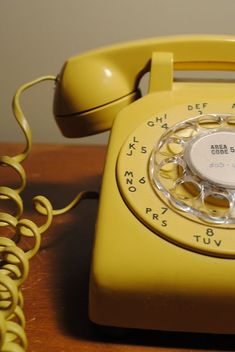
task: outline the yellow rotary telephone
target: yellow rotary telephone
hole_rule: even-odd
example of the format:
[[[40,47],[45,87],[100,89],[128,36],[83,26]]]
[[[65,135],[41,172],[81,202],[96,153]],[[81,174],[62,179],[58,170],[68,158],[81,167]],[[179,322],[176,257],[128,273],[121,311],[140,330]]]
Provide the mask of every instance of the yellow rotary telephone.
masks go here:
[[[174,71],[235,71],[235,38],[218,36],[186,36],[184,37],[162,38],[139,41],[102,49],[72,58],[66,62],[58,77],[46,76],[21,87],[15,97],[13,110],[27,140],[27,147],[18,157],[1,157],[1,165],[9,165],[19,173],[23,184],[14,191],[0,186],[1,199],[11,198],[19,207],[16,215],[0,214],[0,225],[8,225],[15,229],[17,235],[12,239],[0,238],[0,247],[2,255],[0,274],[0,319],[2,351],[14,350],[15,344],[20,352],[26,349],[27,343],[21,327],[17,334],[15,327],[24,326],[20,288],[28,272],[28,260],[39,250],[41,233],[47,229],[53,216],[69,209],[85,196],[94,197],[93,193],[82,193],[66,208],[56,212],[44,197],[36,197],[36,209],[47,216],[46,224],[39,228],[28,220],[22,219],[23,205],[19,194],[25,183],[24,171],[19,163],[27,157],[31,144],[30,130],[19,105],[19,96],[23,90],[42,80],[52,79],[56,81],[54,108],[55,118],[63,134],[68,137],[78,137],[97,133],[111,128],[111,133],[100,198],[90,278],[89,318],[98,325],[177,331],[235,334],[235,154],[235,85],[234,81],[210,80],[189,80],[179,81],[174,79]],[[35,237],[35,247],[25,253],[17,245],[20,236]],[[141,77],[149,70],[150,74],[148,94],[142,98],[138,87]]]

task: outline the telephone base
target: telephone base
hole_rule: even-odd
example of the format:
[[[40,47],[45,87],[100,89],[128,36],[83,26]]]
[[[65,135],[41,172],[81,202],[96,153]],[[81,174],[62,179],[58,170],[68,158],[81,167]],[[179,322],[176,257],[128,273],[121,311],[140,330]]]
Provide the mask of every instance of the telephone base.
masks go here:
[[[235,259],[234,224],[223,225],[205,222],[195,216],[174,208],[159,192],[153,190],[148,172],[151,153],[154,146],[164,132],[164,125],[173,126],[186,118],[194,117],[196,113],[188,108],[202,102],[203,114],[216,113],[232,113],[234,104],[234,84],[196,84],[177,84],[177,89],[169,92],[161,92],[150,94],[124,109],[114,121],[103,180],[98,216],[90,280],[90,291],[89,314],[91,321],[97,324],[118,327],[166,331],[221,334],[235,334]]]

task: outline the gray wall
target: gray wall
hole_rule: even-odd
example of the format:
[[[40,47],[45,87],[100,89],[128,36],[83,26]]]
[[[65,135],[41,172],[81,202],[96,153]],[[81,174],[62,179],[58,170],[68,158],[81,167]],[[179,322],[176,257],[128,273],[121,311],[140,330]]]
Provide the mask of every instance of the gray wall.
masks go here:
[[[194,1],[186,0],[96,0],[37,0],[0,0],[0,40],[1,46],[0,69],[0,141],[20,141],[24,140],[12,116],[11,107],[12,96],[19,85],[42,75],[58,73],[64,61],[71,56],[97,47],[124,41],[156,36],[199,33],[212,34],[235,34],[234,14],[235,10],[235,0],[198,0]],[[72,143],[106,143],[108,133],[79,140],[69,140],[61,136],[53,119],[52,108],[53,87],[51,83],[45,83],[24,94],[22,102],[25,113],[29,120],[33,132],[34,142]]]

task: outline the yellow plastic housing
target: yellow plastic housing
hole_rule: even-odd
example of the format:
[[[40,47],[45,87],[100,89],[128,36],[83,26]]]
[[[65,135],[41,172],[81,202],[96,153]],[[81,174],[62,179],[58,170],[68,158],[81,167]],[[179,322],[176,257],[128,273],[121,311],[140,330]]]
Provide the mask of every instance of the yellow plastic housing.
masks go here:
[[[227,71],[235,69],[235,38],[227,36],[184,36],[182,37],[157,38],[118,45],[93,51],[89,53],[72,58],[66,62],[57,82],[54,108],[56,120],[64,135],[73,137],[96,133],[112,127],[101,193],[90,279],[89,306],[89,314],[92,321],[98,324],[110,326],[177,331],[220,333],[235,334],[235,281],[233,277],[235,270],[235,230],[233,225],[221,225],[203,222],[192,214],[183,213],[170,205],[167,199],[150,185],[150,179],[148,171],[153,148],[163,133],[174,124],[203,113],[234,113],[235,103],[234,93],[235,83],[211,82],[174,82],[174,70],[223,70]],[[142,75],[150,70],[149,94],[139,100],[138,87]]]
[[[234,93],[235,87],[234,83],[173,83],[171,90],[152,92],[129,106],[119,113],[113,125],[103,180],[97,224],[90,280],[90,295],[89,314],[92,321],[100,325],[174,331],[235,334],[235,282],[233,278],[235,270],[235,230],[233,226],[222,226],[206,223],[172,208],[161,196],[154,193],[149,184],[147,169],[154,142],[170,126],[182,120],[205,113],[234,113],[235,105]],[[140,191],[132,193],[129,189],[130,185],[137,187]],[[148,136],[144,126],[151,120]],[[141,177],[145,179],[144,185],[140,183]],[[152,209],[152,213],[145,211],[147,207]],[[214,242],[221,240],[219,247]],[[153,213],[158,216],[150,218]],[[128,183],[125,174],[129,179]]]

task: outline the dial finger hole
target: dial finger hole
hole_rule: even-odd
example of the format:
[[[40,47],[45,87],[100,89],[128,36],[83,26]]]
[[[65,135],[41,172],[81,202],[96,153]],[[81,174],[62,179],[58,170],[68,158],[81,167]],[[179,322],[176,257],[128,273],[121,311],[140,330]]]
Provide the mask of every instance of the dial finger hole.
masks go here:
[[[221,217],[228,216],[232,208],[233,202],[232,198],[228,193],[222,192],[208,192],[204,195],[203,200],[203,204],[206,211],[206,212],[215,217]]]
[[[157,174],[166,179],[176,180],[184,174],[185,170],[185,164],[182,159],[176,158],[169,158],[171,159],[166,159],[159,164],[158,167]]]
[[[198,118],[198,123],[200,127],[207,129],[213,129],[217,128],[221,126],[224,120],[223,120],[222,116],[218,115],[205,115]]]
[[[156,151],[156,158],[167,157],[168,157],[168,158],[172,156],[172,154],[170,150],[168,148],[168,144],[166,143],[162,143],[164,144],[160,145]]]
[[[198,126],[195,124],[188,122],[181,124],[174,129],[174,136],[178,137],[184,140],[186,140],[190,139],[198,133]]]
[[[185,172],[185,165],[183,161],[181,159],[177,158],[171,158],[163,160],[160,164],[155,164],[152,169],[152,177],[153,185],[157,187],[157,188],[165,193],[165,195],[169,194],[171,189],[175,186],[174,185],[175,181],[183,176]]]
[[[185,177],[187,178],[183,179],[182,179],[176,182],[175,184],[174,193],[178,199],[186,201],[189,200],[193,200],[199,198],[201,193],[201,186],[196,182],[190,178]]]
[[[167,149],[171,155],[179,155],[183,153],[184,149],[184,143],[181,139],[177,138],[171,138],[168,143],[167,145]]]
[[[226,121],[229,126],[230,127],[234,128],[235,126],[235,116],[228,116],[226,120]]]

